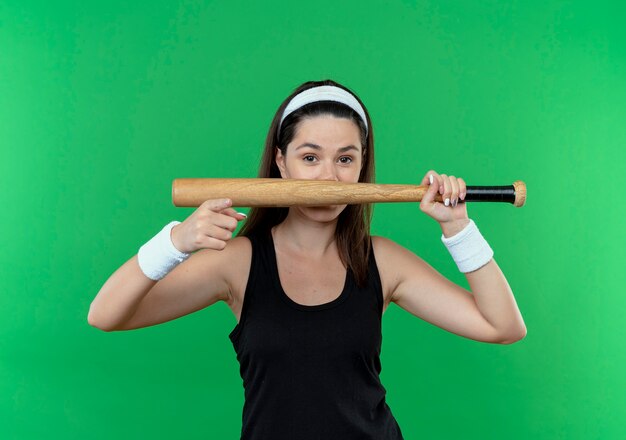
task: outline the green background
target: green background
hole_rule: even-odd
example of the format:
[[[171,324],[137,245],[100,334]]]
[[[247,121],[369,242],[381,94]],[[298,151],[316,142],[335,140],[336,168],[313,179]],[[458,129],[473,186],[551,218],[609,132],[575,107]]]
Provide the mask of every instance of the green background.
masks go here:
[[[383,318],[382,379],[390,406],[407,439],[624,439],[626,414],[624,254],[624,172],[626,136],[626,10],[623,2],[522,1],[250,2],[210,1],[92,2],[4,0],[0,5],[0,228],[0,436],[4,439],[67,438],[205,438],[236,439],[240,433],[243,389],[234,352],[227,337],[236,320],[224,302],[162,325],[126,332],[104,332],[87,324],[88,307],[107,278],[170,220],[184,220],[194,209],[172,206],[171,180],[182,177],[254,177],[270,121],[281,101],[302,81],[331,78],[356,91],[371,112],[377,144],[377,181],[381,183],[418,183],[429,169],[465,178],[469,185],[505,185],[519,179],[528,185],[528,204],[520,209],[500,204],[468,204],[468,212],[494,250],[496,259],[511,285],[528,330],[526,338],[512,346],[481,343],[446,332],[392,305]],[[440,240],[440,227],[415,204],[377,204],[372,233],[391,238],[415,252],[449,279],[469,287]]]

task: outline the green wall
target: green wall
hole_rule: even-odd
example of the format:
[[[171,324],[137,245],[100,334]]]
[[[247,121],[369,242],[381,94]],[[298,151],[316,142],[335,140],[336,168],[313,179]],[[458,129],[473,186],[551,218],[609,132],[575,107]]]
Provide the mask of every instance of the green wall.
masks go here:
[[[244,395],[236,358],[227,336],[236,320],[224,303],[161,325],[128,332],[105,333],[87,324],[88,307],[105,280],[171,219],[184,220],[194,209],[172,206],[171,180],[181,177],[254,177],[270,120],[283,98],[305,80],[331,78],[353,89],[364,100],[374,121],[378,183],[417,183],[429,169],[462,177],[471,185],[505,185],[519,179],[528,183],[528,203],[521,209],[499,204],[470,204],[467,209],[489,243],[514,292],[529,332],[524,340],[511,345],[484,344],[457,336],[418,319],[393,304],[383,318],[382,378],[388,402],[407,439],[623,439],[626,414],[624,252],[624,172],[626,136],[626,8],[621,1],[523,1],[249,2],[209,1],[93,2],[4,0],[0,5],[0,228],[0,434],[3,439],[78,438],[101,439],[170,438],[238,439]],[[379,204],[375,210],[373,233],[387,236],[414,251],[452,281],[469,287],[440,241],[440,227],[415,204]]]

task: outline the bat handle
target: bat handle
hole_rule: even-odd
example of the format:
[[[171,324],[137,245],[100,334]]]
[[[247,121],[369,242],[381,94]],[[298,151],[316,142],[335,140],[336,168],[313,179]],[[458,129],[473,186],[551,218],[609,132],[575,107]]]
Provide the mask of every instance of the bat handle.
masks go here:
[[[526,186],[524,182],[520,181],[515,181],[513,185],[503,186],[467,186],[467,192],[464,201],[467,202],[501,202],[510,203],[517,207],[521,207],[524,206],[526,199]]]

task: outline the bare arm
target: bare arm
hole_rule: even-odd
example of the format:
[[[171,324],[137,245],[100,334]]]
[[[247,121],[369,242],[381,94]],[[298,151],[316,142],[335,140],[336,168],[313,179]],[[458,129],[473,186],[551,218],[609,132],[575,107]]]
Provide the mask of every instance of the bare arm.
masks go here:
[[[457,285],[443,276],[418,256],[390,240],[380,237],[373,237],[376,256],[384,288],[393,302],[415,316],[452,333],[477,341],[504,344],[515,342],[525,336],[525,327],[512,293],[494,260],[490,261],[487,265],[468,275],[468,280],[472,288],[471,292]],[[493,323],[486,318],[492,318]]]
[[[114,272],[104,284],[90,305],[88,316],[88,324],[106,331],[111,331],[129,319],[135,312],[140,303],[157,282],[147,277],[141,270],[138,263],[137,255],[135,255]]]
[[[477,306],[483,316],[503,337],[501,343],[507,344],[522,340],[526,335],[526,327],[512,291],[503,273],[493,258],[488,264],[473,272],[465,274]]]
[[[241,258],[240,253],[247,251],[248,239],[242,238],[232,245],[236,240],[229,241],[237,225],[245,216],[229,208],[231,201],[219,199],[206,201],[190,216],[184,222],[173,227],[170,238],[176,249],[190,253],[197,251],[158,281],[148,278],[141,269],[136,255],[119,268],[104,284],[91,304],[88,316],[88,324],[106,331],[125,330],[149,326],[165,322],[201,309],[221,300],[227,301],[230,297],[231,282],[237,257]]]
[[[455,334],[479,341],[504,344],[515,342],[525,337],[526,328],[512,292],[504,275],[493,258],[482,267],[466,275],[471,288],[471,292],[447,279],[415,254],[387,239],[377,238],[375,242],[376,252],[382,254],[382,281],[392,301],[414,315]],[[422,185],[430,185],[420,204],[420,210],[438,222],[445,237],[451,237],[463,230],[470,222],[464,201],[467,187],[463,179],[429,170],[422,180]],[[443,204],[433,200],[438,192],[447,201]]]
[[[90,324],[106,331],[130,330],[155,325],[175,319],[202,309],[221,301],[230,302],[233,286],[240,285],[248,271],[251,254],[251,245],[246,237],[238,237],[229,241],[224,250],[205,249],[199,250],[157,282],[148,279],[139,268],[135,256],[114,273],[105,284],[92,303],[88,319]]]
[[[526,327],[512,291],[505,276],[493,258],[487,264],[477,270],[465,274],[469,284],[473,298],[484,319],[490,323],[493,328],[497,329],[499,334],[504,335],[502,343],[506,344],[515,342],[525,337],[526,333]],[[461,231],[468,224],[463,221],[461,222],[442,225],[442,231],[445,237],[450,237]]]

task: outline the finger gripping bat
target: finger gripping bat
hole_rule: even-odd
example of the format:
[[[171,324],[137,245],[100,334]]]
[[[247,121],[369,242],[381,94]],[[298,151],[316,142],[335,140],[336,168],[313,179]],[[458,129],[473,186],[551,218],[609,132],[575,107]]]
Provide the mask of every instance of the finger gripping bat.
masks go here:
[[[428,189],[429,185],[356,183],[335,181],[270,178],[179,178],[173,180],[172,189],[173,204],[178,207],[198,207],[208,199],[231,198],[233,207],[285,207],[297,205],[306,206],[319,206],[370,203],[405,202],[420,202]],[[499,202],[510,203],[517,207],[524,206],[526,198],[526,184],[521,181],[516,181],[510,186],[467,186],[467,192],[464,202]],[[435,201],[443,202],[441,195],[437,193]]]

